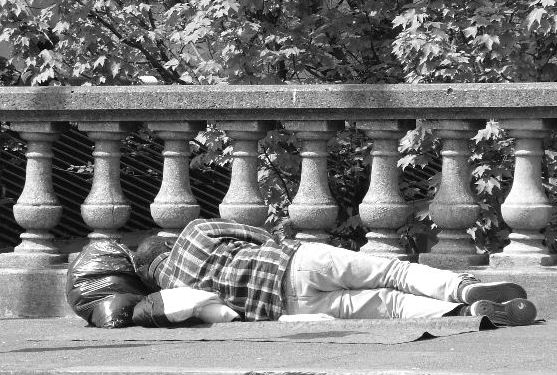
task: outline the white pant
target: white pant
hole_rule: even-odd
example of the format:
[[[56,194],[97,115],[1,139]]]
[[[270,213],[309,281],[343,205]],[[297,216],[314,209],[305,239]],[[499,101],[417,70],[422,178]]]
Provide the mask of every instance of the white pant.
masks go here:
[[[464,275],[419,264],[377,257],[323,244],[313,243],[303,243],[293,257],[284,279],[285,314],[310,314],[323,313],[344,319],[387,318],[415,318],[440,317],[460,306],[456,298],[457,288]]]

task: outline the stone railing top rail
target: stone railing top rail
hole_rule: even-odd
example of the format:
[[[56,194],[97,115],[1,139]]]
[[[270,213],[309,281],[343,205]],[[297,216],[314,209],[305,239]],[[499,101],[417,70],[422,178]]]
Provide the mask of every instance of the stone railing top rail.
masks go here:
[[[224,85],[210,86],[126,86],[80,87],[75,86],[57,87],[0,87],[0,121],[159,121],[220,119],[235,120],[274,120],[395,119],[420,118],[445,119],[557,118],[557,83],[516,83],[512,84],[429,84],[411,85],[407,84],[385,85],[289,85],[233,86]]]

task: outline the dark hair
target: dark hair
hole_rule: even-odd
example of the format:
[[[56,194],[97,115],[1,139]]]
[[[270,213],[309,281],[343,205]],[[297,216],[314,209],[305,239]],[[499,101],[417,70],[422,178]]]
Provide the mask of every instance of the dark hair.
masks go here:
[[[149,266],[157,256],[163,253],[168,252],[172,249],[173,241],[171,241],[167,238],[155,235],[146,238],[140,242],[134,255],[135,260],[137,268],[144,266],[150,267]]]

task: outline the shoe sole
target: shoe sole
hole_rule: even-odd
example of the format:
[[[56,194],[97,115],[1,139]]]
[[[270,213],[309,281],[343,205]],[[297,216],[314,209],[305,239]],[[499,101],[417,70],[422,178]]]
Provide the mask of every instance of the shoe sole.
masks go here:
[[[477,301],[483,300],[487,300],[499,303],[517,298],[527,299],[527,292],[519,285],[511,282],[492,282],[490,283],[482,283],[472,284],[467,287],[464,294],[464,302],[468,304],[472,304]]]
[[[471,305],[470,309],[472,316],[487,316],[494,324],[501,325],[516,326],[532,324],[536,317],[537,311],[535,305],[528,300],[521,298],[517,298],[503,303],[498,303],[487,300],[480,300]]]

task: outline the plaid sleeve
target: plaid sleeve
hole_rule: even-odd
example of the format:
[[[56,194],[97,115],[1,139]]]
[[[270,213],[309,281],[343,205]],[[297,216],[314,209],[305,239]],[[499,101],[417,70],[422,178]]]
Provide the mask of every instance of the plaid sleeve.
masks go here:
[[[264,229],[247,225],[241,224],[225,219],[214,219],[210,220],[204,219],[196,219],[189,223],[180,234],[173,248],[189,249],[190,248],[213,249],[221,243],[226,241],[235,240],[244,241],[258,245],[266,243],[269,239],[273,239],[271,235]]]

